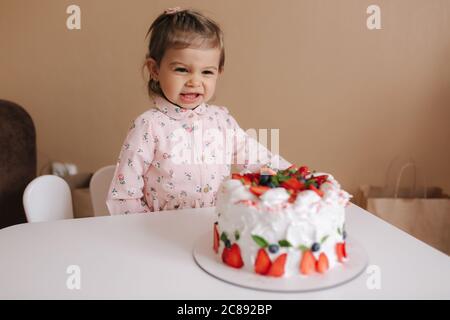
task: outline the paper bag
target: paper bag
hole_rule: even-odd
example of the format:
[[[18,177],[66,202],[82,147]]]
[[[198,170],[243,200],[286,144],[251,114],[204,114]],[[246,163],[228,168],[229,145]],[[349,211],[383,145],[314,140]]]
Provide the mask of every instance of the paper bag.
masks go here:
[[[414,187],[409,193],[407,189],[402,189],[399,187],[403,172],[408,167],[412,167],[416,170],[414,163],[410,162],[403,166],[397,178],[397,182],[395,188],[384,187],[370,186],[366,185],[360,187],[360,205],[368,211],[428,244],[445,253],[450,255],[450,199],[447,195],[443,194],[441,188],[424,186],[423,190],[419,191]]]

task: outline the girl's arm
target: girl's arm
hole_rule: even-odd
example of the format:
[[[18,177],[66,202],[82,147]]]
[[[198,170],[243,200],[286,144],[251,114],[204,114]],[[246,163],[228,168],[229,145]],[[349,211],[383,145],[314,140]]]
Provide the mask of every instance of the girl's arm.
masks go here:
[[[130,213],[142,213],[151,211],[145,200],[144,191],[144,177],[153,159],[155,145],[150,127],[150,121],[142,115],[134,121],[132,126],[129,131],[121,150],[119,158],[113,178],[110,187],[106,203],[111,215]]]

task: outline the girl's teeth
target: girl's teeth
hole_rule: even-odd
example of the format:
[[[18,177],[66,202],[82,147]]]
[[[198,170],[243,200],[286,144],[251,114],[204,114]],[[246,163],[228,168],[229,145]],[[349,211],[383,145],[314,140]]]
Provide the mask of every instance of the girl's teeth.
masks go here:
[[[183,97],[187,100],[193,100],[197,98],[198,96],[198,94],[182,94]]]

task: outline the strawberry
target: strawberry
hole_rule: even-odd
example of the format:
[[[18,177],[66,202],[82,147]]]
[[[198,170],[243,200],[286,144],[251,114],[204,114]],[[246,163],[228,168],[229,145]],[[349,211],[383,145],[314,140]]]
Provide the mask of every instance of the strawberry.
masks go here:
[[[311,274],[313,271],[314,273],[316,261],[314,256],[310,250],[308,250],[303,252],[302,258],[300,266],[300,272],[305,275]]]
[[[271,188],[267,186],[251,186],[249,190],[254,194],[257,196],[259,196],[263,194]]]
[[[289,189],[299,190],[305,186],[295,177],[291,177],[291,178],[281,183],[281,187],[282,186],[288,189],[291,188]]]
[[[303,166],[299,168],[297,172],[299,174],[304,177],[305,176],[310,172],[308,167],[307,166]]]
[[[213,248],[216,253],[218,253],[219,248],[219,244],[220,240],[219,239],[218,224],[216,221],[214,224],[214,244]]]
[[[310,184],[309,187],[309,189],[314,191],[321,197],[323,197],[324,193],[323,191],[317,188],[312,184]]]
[[[248,176],[244,175],[244,177],[243,175],[241,179],[240,179],[243,184],[246,185],[251,185],[252,183],[252,181]]]
[[[289,203],[294,203],[297,197],[298,192],[292,189],[288,189],[287,191],[289,192],[290,196],[288,200]]]
[[[239,246],[235,243],[229,247],[225,247],[222,253],[222,259],[224,263],[232,267],[237,268],[241,268],[244,264],[241,255]]]
[[[272,264],[268,254],[267,253],[264,248],[260,248],[257,255],[255,263],[255,267],[254,269],[256,273],[264,275],[268,272]]]
[[[318,176],[311,178],[316,181],[317,181],[317,182],[319,186],[323,183],[328,179],[328,175],[322,175]]]
[[[328,270],[329,266],[329,262],[327,257],[325,253],[321,253],[316,263],[316,271],[320,273],[324,273]]]
[[[283,275],[284,273],[284,269],[287,258],[287,254],[285,253],[278,256],[271,266],[267,274],[268,276],[279,277]]]
[[[291,188],[286,188],[286,191],[289,192],[287,193],[291,195],[297,192],[295,191],[297,190],[295,190]]]
[[[255,173],[251,175],[251,179],[252,183],[254,183],[256,185],[260,184],[259,183],[260,178],[260,174],[259,173]]]
[[[336,246],[336,252],[338,259],[339,262],[343,262],[343,261],[346,256],[345,243],[337,243]]]
[[[232,179],[236,179],[241,181],[244,185],[251,185],[252,182],[250,178],[246,175],[242,175],[234,173],[232,175]]]
[[[242,176],[240,174],[234,173],[232,175],[232,179],[237,179],[237,180],[241,179]]]

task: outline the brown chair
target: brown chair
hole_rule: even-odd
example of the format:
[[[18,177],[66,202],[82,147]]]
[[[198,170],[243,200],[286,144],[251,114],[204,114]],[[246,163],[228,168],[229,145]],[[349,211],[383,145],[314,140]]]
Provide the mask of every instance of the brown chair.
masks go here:
[[[26,187],[36,176],[36,134],[33,121],[29,114],[20,106],[15,103],[4,100],[0,100],[0,201],[0,228],[2,228],[16,224],[27,222],[23,206],[22,196]]]

